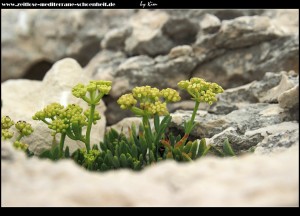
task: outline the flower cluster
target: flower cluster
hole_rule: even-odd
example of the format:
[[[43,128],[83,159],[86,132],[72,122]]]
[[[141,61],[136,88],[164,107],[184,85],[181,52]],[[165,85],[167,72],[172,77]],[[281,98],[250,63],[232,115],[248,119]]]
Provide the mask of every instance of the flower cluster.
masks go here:
[[[10,131],[7,129],[2,129],[1,131],[1,135],[4,140],[9,139],[13,137],[14,133]]]
[[[33,132],[33,128],[32,128],[31,124],[24,121],[18,121],[15,125],[16,129],[19,131],[22,136],[28,136]]]
[[[96,109],[94,112],[93,120],[93,124],[96,124],[98,119],[99,121],[101,118],[101,117],[98,111]],[[90,109],[86,109],[88,110],[84,111],[84,116],[85,114],[86,118],[89,118],[91,110]]]
[[[95,149],[93,149],[89,151],[89,152],[88,154],[85,150],[84,155],[84,159],[86,164],[88,165],[92,165],[96,159],[100,154],[100,151]]]
[[[111,86],[112,82],[110,81],[98,80],[100,81],[90,81],[88,85],[86,85],[86,86],[81,83],[80,83],[73,87],[72,92],[73,95],[78,98],[82,98],[85,101],[90,104],[95,104],[99,102],[101,98],[105,95],[108,95],[111,89]],[[89,95],[86,94],[89,93]]]
[[[52,103],[46,107],[42,110],[37,112],[33,117],[34,120],[40,120],[46,123],[47,123],[49,128],[55,131],[53,134],[54,135],[57,133],[66,133],[67,130],[74,125],[81,127],[85,126],[88,124],[88,120],[86,115],[85,114],[89,111],[87,110],[83,115],[83,110],[79,105],[75,104],[69,104],[66,108],[63,106],[57,103]],[[94,123],[96,123],[96,120],[100,119],[100,116],[98,112],[96,112],[96,117],[98,117],[94,119]]]
[[[132,94],[125,94],[123,95],[118,99],[117,103],[120,105],[121,109],[129,109],[137,104],[137,100],[134,98]]]
[[[1,119],[1,129],[9,129],[13,124],[14,126],[14,123],[9,116],[3,116]]]
[[[161,90],[161,96],[164,97],[167,102],[176,102],[180,100],[181,99],[178,92],[176,90],[169,88]]]
[[[46,118],[53,119],[57,116],[61,114],[64,108],[64,106],[63,106],[58,103],[52,103],[44,108],[43,110],[36,112],[34,116],[33,115],[33,120],[45,120]]]
[[[28,147],[28,144],[18,141],[15,141],[13,145],[15,148],[22,150],[24,150],[24,151],[28,149],[29,145]]]
[[[1,118],[1,135],[4,140],[12,138],[14,134],[11,130],[10,132],[9,130],[13,124],[14,125],[18,132],[18,135],[14,143],[13,144],[14,147],[18,149],[24,150],[24,151],[28,149],[28,144],[26,144],[20,141],[22,137],[27,136],[29,136],[34,131],[31,125],[31,124],[28,123],[24,121],[19,121],[16,123],[13,122],[9,116],[5,116]]]
[[[10,131],[9,130],[14,123],[9,116],[3,116],[1,119],[1,135],[4,140],[9,139],[13,137],[14,133]]]
[[[176,102],[181,99],[178,92],[175,90],[170,88],[164,89],[160,91],[159,89],[148,86],[143,86],[139,87],[135,87],[132,91],[132,93],[123,95],[118,99],[117,103],[120,105],[121,109],[128,109],[132,110],[135,114],[142,115],[156,115],[154,114],[163,115],[167,115],[168,113],[167,107],[167,103],[172,102]]]
[[[210,105],[217,101],[216,94],[224,92],[223,88],[216,83],[207,82],[203,79],[194,77],[189,80],[181,81],[177,85],[182,89],[186,90],[192,97],[192,99],[198,102],[202,102],[207,103]]]

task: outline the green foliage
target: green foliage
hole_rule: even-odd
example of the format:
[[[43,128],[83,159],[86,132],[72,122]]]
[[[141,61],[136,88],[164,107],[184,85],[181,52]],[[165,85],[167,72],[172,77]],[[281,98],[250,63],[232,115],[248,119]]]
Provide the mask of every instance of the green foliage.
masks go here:
[[[58,145],[53,145],[52,148],[44,151],[39,155],[39,158],[43,159],[45,158],[50,159],[54,161],[65,158],[70,158],[70,156],[69,147],[67,146],[63,152],[62,156],[60,153],[60,150]]]
[[[114,169],[127,168],[135,170],[140,170],[146,166],[167,159],[173,159],[179,162],[191,161],[205,156],[210,150],[214,150],[210,145],[206,145],[205,137],[199,141],[189,141],[184,145],[180,143],[181,137],[179,134],[176,138],[171,134],[168,140],[162,140],[159,149],[157,149],[155,144],[147,141],[145,134],[144,126],[141,123],[137,134],[135,125],[132,125],[128,130],[129,138],[123,132],[119,133],[113,129],[106,133],[103,141],[98,145],[94,145],[92,150],[88,153],[85,149],[79,149],[72,154],[72,158],[80,165],[89,170],[96,171],[105,171]],[[228,141],[226,141],[226,149],[229,148],[232,150]],[[223,154],[221,155],[234,156],[229,154],[220,152]]]
[[[221,157],[232,157],[236,156],[236,155],[233,150],[230,143],[229,144],[228,138],[226,138],[223,144],[223,145],[222,149],[220,149],[214,146],[211,146],[211,149],[213,153]]]

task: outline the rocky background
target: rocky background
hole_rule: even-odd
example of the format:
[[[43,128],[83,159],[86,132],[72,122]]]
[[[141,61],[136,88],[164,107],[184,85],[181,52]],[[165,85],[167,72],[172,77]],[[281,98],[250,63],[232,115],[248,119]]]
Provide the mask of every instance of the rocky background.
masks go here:
[[[3,142],[1,146],[2,206],[299,206],[299,200],[299,48],[299,10],[270,10],[262,9],[240,10],[196,10],[2,10],[1,44],[2,48],[1,82],[2,115],[10,115],[12,119],[29,121],[34,127],[36,133],[23,140],[30,144],[30,149],[37,153],[50,146],[52,138],[46,126],[30,119],[35,112],[51,102],[69,103],[80,102],[73,97],[70,90],[78,82],[86,83],[91,79],[104,79],[113,81],[112,93],[103,99],[98,111],[102,114],[102,119],[92,130],[93,143],[103,140],[104,131],[112,127],[118,129],[140,120],[121,110],[116,102],[119,96],[130,91],[134,86],[151,85],[160,88],[172,87],[177,89],[177,82],[195,76],[220,84],[225,90],[216,104],[210,107],[204,105],[200,107],[196,119],[199,123],[191,135],[196,139],[205,137],[210,144],[220,146],[227,137],[240,158],[205,158],[186,165],[169,161],[150,167],[139,173],[124,170],[98,174],[85,172],[70,161],[52,162],[26,158],[11,148],[11,143]],[[169,107],[173,117],[170,130],[176,133],[182,133],[184,120],[191,115],[193,104],[187,95],[182,94],[182,101]],[[66,141],[72,151],[83,144]]]

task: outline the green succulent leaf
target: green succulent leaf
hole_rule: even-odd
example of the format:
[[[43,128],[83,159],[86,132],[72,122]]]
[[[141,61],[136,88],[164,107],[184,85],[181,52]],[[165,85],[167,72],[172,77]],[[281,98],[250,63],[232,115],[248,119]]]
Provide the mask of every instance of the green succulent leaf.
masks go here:
[[[236,156],[229,142],[228,138],[227,137],[224,142],[223,147],[224,155],[227,156]]]

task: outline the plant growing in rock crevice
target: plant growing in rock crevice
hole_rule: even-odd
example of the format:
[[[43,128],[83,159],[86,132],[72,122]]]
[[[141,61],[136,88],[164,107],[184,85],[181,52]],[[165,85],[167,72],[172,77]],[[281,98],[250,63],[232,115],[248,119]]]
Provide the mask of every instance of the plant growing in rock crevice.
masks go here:
[[[217,101],[216,95],[223,92],[222,87],[215,83],[211,83],[199,78],[191,78],[193,79],[179,82],[177,86],[187,91],[195,102],[195,106],[190,120],[184,123],[184,137],[179,135],[176,137],[171,133],[166,133],[172,118],[167,108],[167,103],[178,102],[181,98],[179,94],[176,90],[169,88],[160,90],[149,86],[134,87],[131,93],[122,95],[117,101],[121,108],[130,110],[137,116],[142,118],[142,122],[137,129],[136,124],[128,128],[128,138],[123,132],[119,133],[113,129],[105,134],[104,140],[98,145],[96,144],[91,147],[90,138],[92,125],[96,123],[101,118],[99,113],[95,109],[104,95],[107,95],[111,89],[111,82],[102,80],[98,81],[90,81],[88,85],[78,84],[72,88],[72,95],[83,100],[90,106],[85,112],[79,105],[74,104],[70,104],[65,107],[57,103],[50,104],[43,109],[35,113],[32,119],[44,122],[52,132],[52,136],[60,135],[60,140],[59,145],[53,145],[51,149],[45,151],[38,157],[56,160],[63,158],[71,158],[76,162],[89,170],[100,171],[123,168],[130,168],[134,170],[139,170],[146,166],[159,161],[169,159],[173,159],[177,161],[190,161],[206,155],[211,149],[222,156],[226,155],[233,156],[234,154],[228,141],[225,141],[223,151],[219,151],[211,146],[207,145],[204,138],[199,141],[187,141],[191,132],[195,126],[195,118],[200,102],[211,104]],[[80,141],[85,144],[85,148],[76,150],[71,156],[68,147],[64,147],[66,136],[75,141]],[[13,135],[7,130],[13,123],[9,118],[3,119],[2,136],[8,138]],[[15,127],[21,131],[24,136],[28,127],[27,123],[18,123]],[[150,123],[150,119],[153,119],[153,127]],[[83,134],[83,130],[86,126],[86,132]]]
[[[167,107],[167,103],[179,101],[181,99],[178,92],[176,90],[169,88],[161,90],[147,86],[143,86],[141,87],[135,87],[130,94],[126,94],[120,97],[117,102],[122,109],[128,109],[132,111],[135,115],[142,118],[143,129],[145,138],[149,149],[155,149],[155,158],[158,162],[158,153],[160,142],[163,136],[165,131],[169,124],[171,120]],[[154,118],[154,130],[152,130],[150,125],[149,118]],[[166,115],[161,122],[158,116],[163,116],[161,115]]]
[[[199,145],[195,142],[191,143],[190,141],[186,146],[186,142],[191,132],[196,125],[194,121],[198,109],[201,102],[206,103],[210,105],[217,101],[216,95],[223,92],[223,88],[216,83],[207,82],[203,79],[194,77],[189,80],[181,81],[178,84],[179,88],[187,91],[192,97],[191,99],[195,101],[195,104],[192,115],[189,121],[184,122],[184,136],[181,138],[180,136],[176,138],[176,142],[174,144],[174,139],[162,140],[161,142],[168,151],[168,158],[177,158],[177,160],[191,160],[195,158],[195,152]],[[204,140],[202,139],[200,143],[199,149],[204,146],[203,144]],[[187,148],[191,148],[192,152],[186,154]]]

